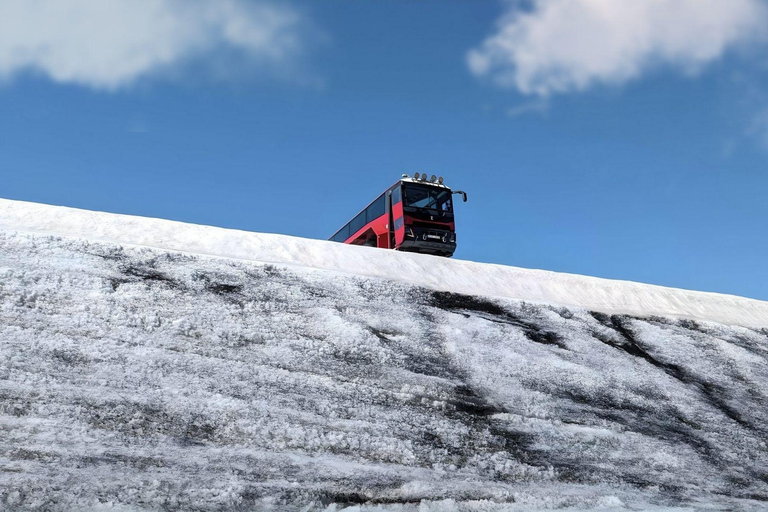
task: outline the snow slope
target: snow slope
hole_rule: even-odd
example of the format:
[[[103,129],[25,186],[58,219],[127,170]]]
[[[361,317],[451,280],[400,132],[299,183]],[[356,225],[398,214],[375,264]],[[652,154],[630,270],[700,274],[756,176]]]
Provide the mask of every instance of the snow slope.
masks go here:
[[[439,290],[501,298],[510,298],[589,309],[611,314],[664,315],[753,327],[768,327],[768,303],[729,295],[689,291],[629,282],[433,257],[424,255],[398,253],[279,235],[247,232],[148,218],[111,214],[0,199],[0,229],[46,233],[201,254],[338,271],[355,275],[386,278]]]
[[[588,509],[613,510],[766,510],[768,499],[768,329],[655,315],[604,314],[592,309],[462,294],[406,282],[419,269],[437,279],[434,265],[487,275],[473,286],[487,286],[494,267],[308,241],[4,201],[0,233],[0,509],[333,510],[343,507],[413,511]],[[738,298],[652,288],[645,297],[677,298],[679,308],[695,301],[704,313],[720,303],[723,315],[738,315]],[[510,269],[532,284],[536,275],[550,275],[550,283],[513,289],[551,293],[569,279],[584,280],[593,300],[603,282],[627,291],[637,285]],[[344,265],[346,253],[353,269],[376,269],[364,259],[377,259],[390,273],[402,260],[406,272],[396,279],[354,275]],[[277,263],[248,261],[246,247]],[[198,254],[229,251],[240,259]],[[763,303],[747,301],[758,315]],[[624,303],[642,307],[633,296]],[[185,251],[166,249],[180,243]]]

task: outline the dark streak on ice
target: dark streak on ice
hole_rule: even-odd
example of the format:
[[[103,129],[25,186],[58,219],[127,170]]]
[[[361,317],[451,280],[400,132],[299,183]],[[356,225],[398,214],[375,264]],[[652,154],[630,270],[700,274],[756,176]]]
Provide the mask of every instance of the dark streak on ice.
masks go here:
[[[148,266],[141,266],[127,265],[122,270],[123,274],[130,277],[149,282],[157,282],[162,283],[174,288],[180,287],[180,283],[162,272]]]
[[[485,298],[449,292],[432,292],[432,303],[435,307],[446,310],[459,312],[468,316],[472,312],[485,319],[492,322],[506,324],[521,328],[524,334],[529,340],[546,345],[554,345],[567,351],[567,346],[556,332],[546,330],[532,322],[524,320]]]
[[[675,364],[661,362],[644,349],[633,333],[630,326],[631,318],[625,316],[615,315],[609,316],[601,313],[591,312],[592,316],[604,325],[612,328],[622,336],[622,342],[616,343],[605,337],[598,337],[601,341],[636,357],[643,359],[655,367],[660,369],[670,376],[685,384],[696,388],[706,399],[711,404],[729,418],[746,428],[760,430],[761,426],[755,425],[747,420],[737,411],[728,405],[722,397],[726,394],[726,390],[714,383],[701,379]]]

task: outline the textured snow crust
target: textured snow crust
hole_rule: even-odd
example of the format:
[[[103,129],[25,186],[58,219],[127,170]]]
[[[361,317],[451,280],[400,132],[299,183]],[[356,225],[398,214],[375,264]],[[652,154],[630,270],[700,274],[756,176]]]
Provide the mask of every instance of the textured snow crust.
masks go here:
[[[674,316],[751,327],[768,327],[768,302],[727,295],[689,291],[637,283],[449,259],[416,254],[408,254],[279,235],[246,232],[163,220],[97,212],[0,199],[0,229],[38,232],[232,258],[337,271],[361,276],[380,277],[443,291],[577,307],[614,314]]]
[[[637,510],[766,510],[768,499],[768,330],[670,317],[609,315],[584,309],[459,294],[388,280],[315,269],[221,258],[100,241],[0,230],[0,509],[327,510],[477,511],[562,509]]]

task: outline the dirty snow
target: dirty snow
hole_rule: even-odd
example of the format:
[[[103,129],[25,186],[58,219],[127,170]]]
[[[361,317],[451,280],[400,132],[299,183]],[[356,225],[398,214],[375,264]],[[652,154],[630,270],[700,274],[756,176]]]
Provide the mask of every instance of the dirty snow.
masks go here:
[[[609,314],[583,308],[463,294],[405,282],[291,263],[287,252],[270,263],[192,253],[195,231],[210,249],[227,233],[248,241],[250,234],[173,224],[161,248],[189,235],[186,252],[112,241],[95,225],[93,238],[44,234],[70,222],[72,210],[59,210],[59,226],[49,207],[40,207],[36,233],[9,229],[6,211],[0,235],[0,509],[327,510],[472,511],[585,510],[765,510],[768,499],[768,329],[653,314]],[[391,254],[415,265],[436,259],[315,242],[281,242],[285,251],[295,247],[320,248],[323,255]],[[149,224],[138,218],[120,236]],[[690,297],[690,292],[670,291],[668,296]]]

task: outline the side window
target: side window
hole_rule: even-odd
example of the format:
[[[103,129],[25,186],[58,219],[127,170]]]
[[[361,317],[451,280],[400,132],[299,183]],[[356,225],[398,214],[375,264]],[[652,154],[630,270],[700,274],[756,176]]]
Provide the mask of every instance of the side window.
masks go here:
[[[392,192],[392,196],[391,194],[393,204],[400,202],[401,202],[402,199],[401,194],[401,186],[397,186]]]
[[[354,218],[350,223],[349,227],[351,236],[353,234],[362,228],[366,223],[366,211],[363,211]]]
[[[349,225],[346,225],[335,235],[334,240],[338,242],[342,242],[343,243],[349,236]]]
[[[383,194],[377,198],[367,209],[367,222],[370,222],[380,217],[385,214],[384,201],[385,198]]]

